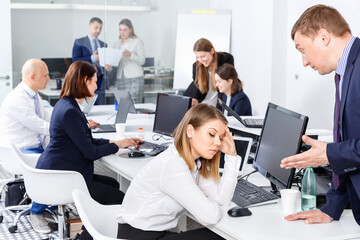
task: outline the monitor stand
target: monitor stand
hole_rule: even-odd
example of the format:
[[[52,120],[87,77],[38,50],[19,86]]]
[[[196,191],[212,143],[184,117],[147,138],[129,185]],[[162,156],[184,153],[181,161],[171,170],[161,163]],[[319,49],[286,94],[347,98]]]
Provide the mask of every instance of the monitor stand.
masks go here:
[[[270,182],[272,190],[271,189],[271,193],[272,193],[280,197],[280,192],[277,187],[274,183]]]

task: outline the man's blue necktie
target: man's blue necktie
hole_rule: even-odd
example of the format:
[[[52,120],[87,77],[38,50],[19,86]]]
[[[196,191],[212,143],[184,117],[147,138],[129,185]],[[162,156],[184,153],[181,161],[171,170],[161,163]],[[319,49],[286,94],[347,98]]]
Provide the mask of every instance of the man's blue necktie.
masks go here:
[[[102,72],[101,68],[98,62],[94,62],[96,63],[94,64],[96,69],[97,77],[99,78],[101,76]],[[96,39],[93,39],[94,43],[94,53],[97,49],[98,51],[98,45]]]
[[[333,141],[334,143],[339,142],[341,141],[340,126],[340,93],[339,91],[340,75],[336,73],[335,76],[335,84],[336,88],[335,105],[334,122],[333,133]],[[335,191],[338,188],[339,184],[339,176],[333,172],[333,181]]]

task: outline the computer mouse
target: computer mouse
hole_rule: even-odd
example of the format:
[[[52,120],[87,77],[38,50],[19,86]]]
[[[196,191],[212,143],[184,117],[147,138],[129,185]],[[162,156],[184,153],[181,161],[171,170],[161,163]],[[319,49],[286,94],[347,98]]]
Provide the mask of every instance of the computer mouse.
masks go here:
[[[239,206],[235,206],[237,207],[234,207],[228,210],[228,215],[232,217],[236,217],[251,216],[252,214],[252,212],[247,208]]]
[[[131,157],[144,157],[145,156],[144,153],[143,153],[140,151],[132,151],[128,153],[128,156]]]

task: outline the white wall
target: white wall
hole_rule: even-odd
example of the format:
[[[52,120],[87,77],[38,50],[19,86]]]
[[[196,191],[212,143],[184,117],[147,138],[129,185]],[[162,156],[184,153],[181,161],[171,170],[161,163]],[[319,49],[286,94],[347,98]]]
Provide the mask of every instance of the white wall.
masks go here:
[[[359,36],[360,28],[360,17],[357,10],[360,9],[360,1],[353,0],[299,1],[276,0],[272,1],[266,0],[244,0],[240,1],[232,0],[212,0],[210,6],[216,8],[232,8],[232,35],[231,52],[235,58],[235,66],[244,85],[244,91],[249,95],[252,105],[254,114],[263,115],[268,101],[272,102],[309,116],[309,128],[322,128],[331,130],[333,125],[334,89],[333,73],[325,76],[321,76],[310,68],[303,68],[301,60],[301,55],[295,48],[290,35],[293,24],[308,7],[321,3],[335,7],[347,20],[355,36]]]
[[[272,62],[273,10],[273,1],[269,0],[245,0],[241,1],[235,0],[214,0],[211,7],[215,8],[232,10],[231,42],[231,52],[234,56],[235,64],[238,74],[244,85],[244,91],[250,97],[254,115],[264,115],[266,110],[267,104],[271,99],[271,86]]]
[[[334,72],[327,75],[321,76],[310,67],[304,68],[302,65],[300,53],[295,49],[294,44],[290,37],[292,26],[301,14],[310,6],[320,3],[334,7],[342,14],[349,24],[352,31],[355,36],[359,36],[360,30],[359,22],[360,18],[357,10],[360,9],[360,2],[355,0],[344,0],[342,1],[330,0],[324,1],[288,1],[287,12],[288,18],[287,37],[288,35],[287,54],[287,99],[287,106],[293,109],[309,116],[309,127],[314,128],[321,128],[332,129],[333,125],[333,117],[335,93],[334,80]],[[298,79],[294,76],[297,75]]]
[[[174,63],[177,11],[181,8],[209,8],[209,0],[199,0],[195,1],[189,0],[152,0],[151,4],[154,10],[146,12],[95,11],[85,10],[12,10],[12,27],[14,87],[18,83],[21,76],[20,71],[25,60],[31,57],[39,58],[52,57],[71,57],[74,39],[85,36],[88,32],[88,23],[91,17],[96,16],[100,17],[104,22],[103,31],[99,37],[111,46],[118,37],[118,24],[122,18],[129,18],[133,23],[136,34],[144,40],[146,56],[151,57],[155,57],[155,65],[173,68]],[[117,1],[92,1],[90,4],[101,2],[114,5]],[[123,1],[123,4],[130,5],[132,1]],[[85,4],[89,1],[83,1]]]

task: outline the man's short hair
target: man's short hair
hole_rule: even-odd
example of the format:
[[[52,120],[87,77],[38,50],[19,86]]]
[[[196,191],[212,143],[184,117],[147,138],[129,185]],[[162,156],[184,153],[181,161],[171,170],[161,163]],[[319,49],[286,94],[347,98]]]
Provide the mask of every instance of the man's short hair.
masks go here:
[[[92,19],[91,17],[89,24],[92,24],[90,23],[96,22],[100,24],[104,24],[103,23],[101,19],[97,17],[93,17]]]
[[[337,37],[342,37],[347,34],[351,34],[350,28],[348,24],[341,14],[334,8],[326,5],[318,4],[320,5],[315,5],[307,9],[300,17],[296,22],[293,27],[291,33],[292,40],[297,32],[313,39],[318,33],[319,29],[324,29]]]

